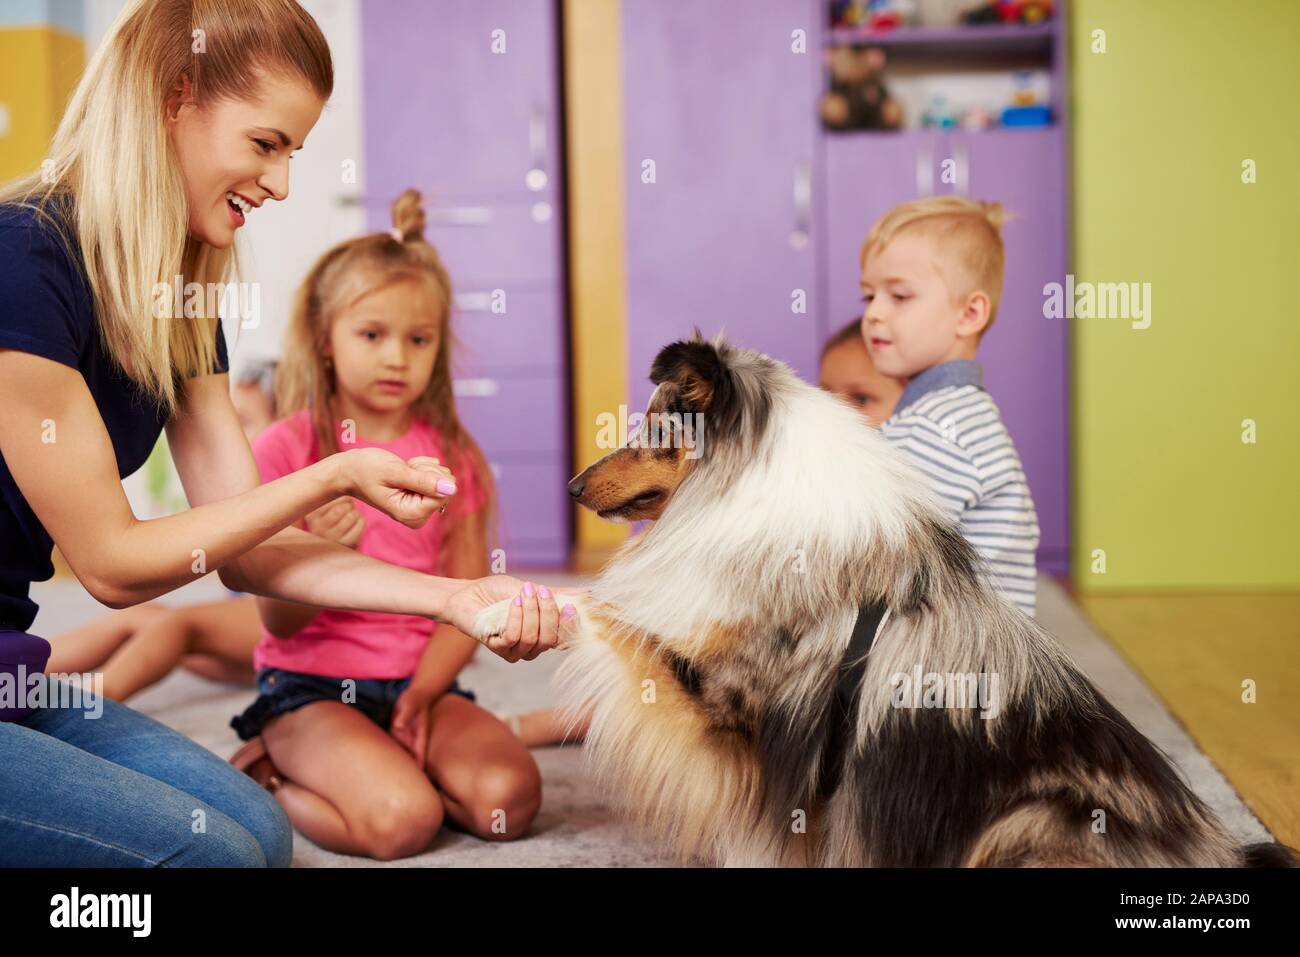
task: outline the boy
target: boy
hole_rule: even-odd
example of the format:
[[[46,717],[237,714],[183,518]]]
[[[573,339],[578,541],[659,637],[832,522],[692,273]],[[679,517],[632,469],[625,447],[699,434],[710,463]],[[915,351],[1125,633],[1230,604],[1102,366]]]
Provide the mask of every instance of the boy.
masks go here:
[[[910,202],[891,209],[874,225],[861,250],[861,278],[865,308],[860,330],[878,372],[906,380],[906,388],[881,431],[924,473],[970,543],[988,561],[994,585],[1032,618],[1035,611],[1035,554],[1040,534],[1033,502],[1018,454],[992,399],[982,387],[982,368],[976,360],[977,345],[995,318],[1003,283],[1002,206],[944,195]]]

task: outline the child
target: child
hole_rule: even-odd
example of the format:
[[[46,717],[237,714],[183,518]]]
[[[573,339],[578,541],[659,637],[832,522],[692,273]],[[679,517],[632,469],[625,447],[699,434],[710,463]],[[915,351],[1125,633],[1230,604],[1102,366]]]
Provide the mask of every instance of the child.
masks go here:
[[[869,425],[879,428],[891,415],[904,387],[900,380],[881,374],[875,367],[862,336],[860,318],[855,317],[837,332],[824,344],[820,358],[819,387],[839,395],[859,409]]]
[[[1003,424],[997,406],[982,386],[982,370],[976,358],[978,344],[995,318],[1003,282],[1002,206],[944,195],[910,202],[891,209],[875,224],[861,248],[861,278],[865,307],[860,332],[880,373],[905,379],[906,387],[891,418],[882,427],[883,434],[902,449],[931,482],[972,545],[984,556],[999,590],[1032,617],[1035,611],[1035,553],[1040,534],[1032,498],[1014,443]]]
[[[485,839],[510,839],[525,833],[541,802],[540,772],[528,751],[509,730],[456,684],[456,676],[473,654],[477,642],[451,627],[413,616],[333,611],[259,598],[264,632],[254,656],[261,695],[232,724],[242,739],[261,740],[232,759],[271,790],[298,830],[327,850],[385,859],[414,855],[429,847],[445,819]],[[456,415],[449,369],[451,286],[438,254],[423,238],[424,218],[421,195],[410,189],[393,204],[394,232],[373,234],[336,245],[315,264],[298,292],[277,384],[278,407],[288,415],[260,436],[253,449],[264,482],[294,471],[342,447],[377,446],[436,468],[441,461],[451,468],[458,489],[443,514],[414,531],[364,503],[345,498],[333,502],[332,534],[366,554],[422,571],[470,577],[487,574],[487,517],[492,494],[490,470]]]

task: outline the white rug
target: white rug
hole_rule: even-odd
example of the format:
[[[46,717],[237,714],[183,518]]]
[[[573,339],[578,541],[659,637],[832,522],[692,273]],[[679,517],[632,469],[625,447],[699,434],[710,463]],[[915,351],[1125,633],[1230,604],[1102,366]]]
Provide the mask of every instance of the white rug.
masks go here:
[[[294,867],[376,866],[425,867],[505,866],[596,867],[657,866],[671,863],[613,818],[588,780],[579,746],[536,749],[544,783],[544,802],[528,837],[509,843],[489,843],[445,828],[428,852],[401,861],[384,863],[326,852],[301,835],[295,835]],[[1220,814],[1226,824],[1242,841],[1269,841],[1270,835],[1152,693],[1107,643],[1096,635],[1059,586],[1049,579],[1039,578],[1038,617],[1110,700],[1173,759],[1196,792]],[[254,689],[214,684],[180,670],[130,703],[225,758],[240,745],[228,721],[254,698]],[[559,662],[559,653],[544,655],[535,662],[512,665],[481,651],[459,679],[490,710],[520,712],[552,704],[549,678]],[[75,582],[61,581],[33,585],[32,596],[42,607],[32,632],[50,638],[105,611]],[[167,597],[168,604],[208,601],[226,594],[212,575]],[[557,586],[582,583],[573,576],[539,573],[533,579]]]

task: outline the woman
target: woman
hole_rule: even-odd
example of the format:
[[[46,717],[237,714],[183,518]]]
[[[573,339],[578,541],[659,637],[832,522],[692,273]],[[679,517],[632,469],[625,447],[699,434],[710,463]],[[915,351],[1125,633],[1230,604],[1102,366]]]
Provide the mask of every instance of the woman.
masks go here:
[[[423,615],[471,632],[478,610],[515,595],[508,632],[488,646],[508,660],[527,660],[556,645],[573,611],[560,612],[549,592],[501,575],[463,583],[390,566],[290,526],[340,495],[356,497],[416,528],[455,491],[454,477],[442,467],[415,467],[378,448],[346,450],[263,487],[228,392],[226,354],[212,303],[200,295],[171,303],[170,288],[226,281],[236,231],[262,202],[287,198],[289,154],[301,147],[333,89],[329,49],[315,22],[292,0],[135,0],[121,15],[82,76],[41,171],[0,191],[0,556],[0,685],[43,671],[50,645],[27,632],[37,611],[28,584],[51,577],[50,546],[56,544],[81,582],[101,602],[116,609],[145,602],[215,569],[229,588],[308,605]],[[6,708],[0,696],[0,864],[285,866],[291,857],[291,831],[284,813],[266,791],[198,745],[122,705],[100,699],[86,711],[42,703],[69,690],[42,677]],[[192,509],[174,516],[139,522],[131,512],[119,479],[141,466],[163,428]]]

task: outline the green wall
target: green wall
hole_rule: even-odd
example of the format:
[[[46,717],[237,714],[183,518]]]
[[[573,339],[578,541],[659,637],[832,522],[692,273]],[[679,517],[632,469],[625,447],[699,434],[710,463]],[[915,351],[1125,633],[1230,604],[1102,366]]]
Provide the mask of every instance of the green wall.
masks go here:
[[[1123,319],[1074,319],[1074,578],[1082,590],[1292,588],[1300,586],[1300,165],[1300,91],[1300,4],[1291,0],[1077,0],[1072,6],[1074,272],[1079,281],[1151,282],[1151,327],[1137,330]],[[1242,162],[1256,162],[1256,184],[1242,184]],[[1093,53],[1092,30],[1105,30],[1106,53]],[[1241,441],[1246,418],[1257,423],[1255,444]],[[1093,572],[1093,549],[1104,549],[1106,572]]]

